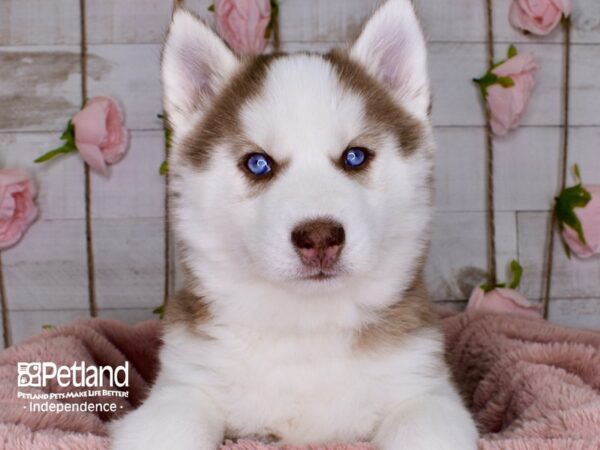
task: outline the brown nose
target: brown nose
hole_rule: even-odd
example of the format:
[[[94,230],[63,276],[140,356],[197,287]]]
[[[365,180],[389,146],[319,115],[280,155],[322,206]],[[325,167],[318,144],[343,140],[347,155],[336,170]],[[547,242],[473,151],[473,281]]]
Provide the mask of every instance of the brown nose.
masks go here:
[[[308,266],[324,269],[331,268],[337,261],[341,252],[345,239],[345,231],[341,224],[329,219],[318,219],[302,223],[295,228],[291,235],[291,239],[303,263]]]

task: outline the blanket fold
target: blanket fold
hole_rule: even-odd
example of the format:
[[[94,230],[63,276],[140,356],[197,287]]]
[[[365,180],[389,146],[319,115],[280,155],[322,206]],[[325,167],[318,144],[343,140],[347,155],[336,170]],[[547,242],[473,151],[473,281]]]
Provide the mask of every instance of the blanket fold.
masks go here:
[[[559,327],[540,320],[532,320],[519,317],[482,314],[459,314],[444,320],[446,351],[455,377],[483,435],[479,446],[483,449],[600,449],[600,333]]]
[[[478,445],[483,450],[583,450],[600,448],[600,333],[563,328],[543,321],[503,315],[476,313],[462,313],[446,317],[442,321],[446,338],[446,355],[456,381],[483,434]],[[108,449],[110,444],[107,432],[108,421],[138,406],[145,397],[158,369],[158,350],[160,346],[160,322],[150,321],[131,326],[109,319],[87,319],[46,331],[0,353],[0,449],[12,450],[81,449]],[[76,393],[87,389],[72,387],[62,388],[56,382],[44,387],[17,387],[17,362],[51,361],[63,366],[84,361],[88,365],[116,367],[128,361],[130,367],[128,397],[120,397],[101,395],[89,398],[52,399],[51,402],[111,402],[117,405],[117,412],[29,412],[29,404],[40,400],[18,398],[18,392],[33,394],[56,393]],[[224,443],[222,450],[272,450],[281,448],[244,440]],[[304,450],[368,450],[370,446],[363,444],[332,444],[328,446],[314,446]],[[284,446],[283,450],[301,450]]]

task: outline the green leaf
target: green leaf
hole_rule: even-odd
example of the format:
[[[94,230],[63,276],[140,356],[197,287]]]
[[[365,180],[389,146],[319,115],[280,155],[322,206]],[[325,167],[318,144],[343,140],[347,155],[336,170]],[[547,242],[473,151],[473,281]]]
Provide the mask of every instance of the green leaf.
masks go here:
[[[159,174],[162,176],[166,175],[168,171],[168,161],[165,160],[160,166],[159,170]]]
[[[164,130],[164,136],[166,149],[169,150],[172,146],[172,133],[170,129],[166,128]]]
[[[60,137],[61,141],[62,140],[66,142],[62,146],[47,152],[33,161],[36,163],[41,163],[49,160],[59,155],[73,152],[77,150],[75,144],[75,128],[70,119],[65,130]]]
[[[497,288],[503,288],[506,286],[505,283],[502,283],[494,285],[490,284],[484,284],[480,285],[480,288],[486,293],[488,293]]]
[[[510,266],[513,276],[512,282],[510,283],[509,288],[511,289],[515,289],[519,287],[521,280],[523,272],[523,268],[517,260],[512,260]]]
[[[573,211],[567,211],[561,210],[560,227],[561,232],[563,230],[566,224],[576,232],[579,239],[583,244],[587,244],[581,223],[576,215]]]
[[[157,118],[161,119],[163,122],[165,146],[168,151],[171,148],[172,144],[172,132],[169,127],[168,124],[167,117],[165,113],[161,113],[163,114],[157,114]]]
[[[580,184],[564,189],[556,199],[555,208],[555,214],[559,224],[560,231],[563,231],[565,226],[568,226],[576,232],[580,241],[586,245],[586,240],[584,234],[582,225],[574,210],[577,208],[585,207],[591,199],[591,194]]]
[[[581,184],[581,177],[580,170],[578,164],[574,164],[573,169],[574,174],[577,181],[577,182]]]
[[[480,78],[474,78],[473,82],[478,84],[479,88],[484,99],[487,98],[488,92],[488,88],[493,85],[498,84],[506,89],[515,85],[515,83],[511,77],[500,77],[493,72],[490,71]]]
[[[495,287],[494,285],[484,284],[483,284],[479,287],[486,293],[491,292]]]
[[[514,86],[514,82],[512,78],[507,76],[499,76],[489,70],[483,77],[474,79],[472,80],[479,85],[483,98],[487,98],[487,90],[490,86],[495,85],[500,85],[505,88]]]
[[[279,13],[279,4],[278,0],[271,0],[271,15],[270,20],[265,31],[264,37],[269,40],[271,36],[275,29],[276,23]]]
[[[42,329],[47,330],[55,329],[56,327],[54,325],[50,324],[43,324],[42,327]]]
[[[74,127],[71,120],[69,120],[67,126],[65,130],[60,137],[61,140],[66,140],[70,137],[69,136],[73,137],[74,135]]]
[[[216,5],[213,4],[209,5],[207,9],[208,9],[209,12],[215,12],[215,6]]]
[[[65,141],[67,142],[65,143],[74,148],[76,148],[75,141],[75,130],[74,125],[73,125],[71,120],[69,120],[67,126],[67,127],[61,136],[60,139]]]
[[[40,163],[45,162],[59,155],[74,152],[76,151],[76,148],[68,143],[61,147],[57,148],[46,153],[34,160],[34,163]]]
[[[512,87],[514,86],[514,82],[512,78],[508,76],[500,76],[502,77],[497,77],[497,84],[501,84],[500,85],[505,88]]]
[[[561,233],[560,238],[561,236],[561,242],[563,246],[563,248],[568,259],[571,259],[571,252],[570,248]]]
[[[588,204],[591,199],[591,193],[585,189],[581,183],[576,185],[569,188],[565,188],[560,195],[559,198],[563,199],[573,208],[580,207],[584,207]]]
[[[159,319],[163,319],[164,318],[165,308],[164,304],[157,307],[152,311],[153,313],[154,314],[159,316]]]
[[[487,98],[487,88],[497,83],[498,79],[497,75],[491,72],[487,72],[483,77],[476,79],[478,78],[472,80],[479,85],[482,96],[484,99]]]
[[[278,17],[279,13],[279,0],[271,0],[272,16]]]
[[[515,289],[519,286],[522,276],[523,272],[523,268],[517,260],[512,260],[510,266],[511,271],[513,275],[512,281],[508,287],[511,289]],[[507,283],[499,283],[493,284],[483,284],[479,287],[486,293],[487,293],[497,288],[503,288],[507,287]]]
[[[489,87],[490,86],[498,82],[498,76],[492,72],[487,72],[483,77],[479,78],[473,79],[473,81],[481,86]]]

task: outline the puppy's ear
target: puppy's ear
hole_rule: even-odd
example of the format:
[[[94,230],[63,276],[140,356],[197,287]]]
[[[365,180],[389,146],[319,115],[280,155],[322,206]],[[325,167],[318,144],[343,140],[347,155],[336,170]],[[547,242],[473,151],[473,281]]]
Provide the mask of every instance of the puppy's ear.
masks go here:
[[[351,48],[350,55],[364,66],[368,71],[391,91],[398,103],[417,116],[424,118],[428,116],[431,95],[427,71],[427,58],[425,41],[412,5],[410,0],[388,0],[383,6],[379,8],[366,24],[360,36]]]
[[[235,71],[239,63],[237,57],[211,29],[193,14],[181,7],[175,10],[163,51],[162,66],[162,75],[164,107],[171,126],[176,136],[184,132],[192,125],[194,116],[203,112],[228,79]]]

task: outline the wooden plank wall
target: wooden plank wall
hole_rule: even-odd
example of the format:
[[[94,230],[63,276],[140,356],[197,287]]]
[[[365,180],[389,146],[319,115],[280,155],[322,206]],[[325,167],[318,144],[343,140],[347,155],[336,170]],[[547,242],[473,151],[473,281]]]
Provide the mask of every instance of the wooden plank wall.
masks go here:
[[[165,289],[165,179],[157,174],[164,155],[158,68],[161,44],[172,8],[172,0],[1,0],[0,5],[0,165],[34,168],[40,185],[41,218],[17,247],[1,253],[7,335],[15,342],[39,331],[44,324],[58,325],[89,314],[89,279],[86,247],[84,166],[75,155],[35,168],[31,161],[40,153],[57,145],[60,132],[82,102],[81,41],[87,40],[86,95],[111,94],[121,101],[131,133],[131,146],[125,159],[113,168],[110,180],[92,174],[90,197],[96,303],[99,315],[120,318],[129,322],[152,317],[151,310],[162,302]],[[485,0],[414,0],[429,41],[431,75],[434,93],[433,121],[438,142],[436,181],[437,214],[427,275],[434,300],[459,308],[463,306],[472,286],[482,281],[486,263],[485,210],[485,128],[481,104],[470,79],[483,73],[486,63]],[[494,140],[498,277],[503,280],[507,262],[518,257],[525,267],[523,290],[533,301],[542,299],[543,263],[551,200],[558,187],[562,114],[561,89],[564,52],[561,29],[544,38],[527,37],[514,31],[507,22],[508,0],[493,0],[494,36],[496,55],[502,55],[510,43],[536,54],[540,67],[537,85],[522,127],[508,137]],[[579,162],[585,181],[600,184],[600,7],[597,0],[574,0],[571,58],[571,90],[569,163]],[[377,0],[281,0],[281,35],[283,51],[325,50],[355,36]],[[576,326],[600,328],[600,257],[584,262],[566,259],[559,248],[555,257],[550,314],[551,321]],[[212,0],[187,0],[186,5],[211,21],[207,8]],[[172,266],[167,290],[172,291],[180,278]],[[85,12],[85,27],[80,27],[82,4]]]

